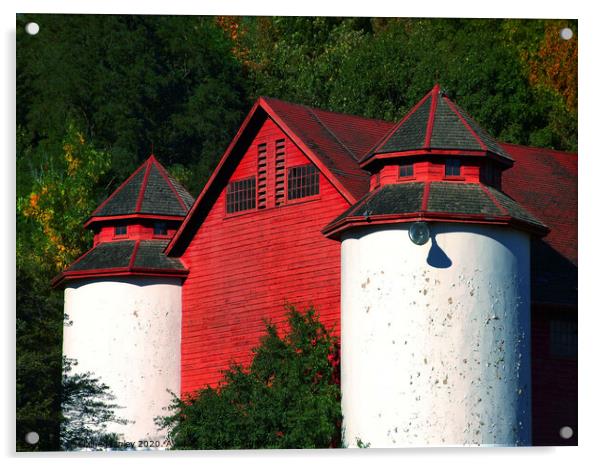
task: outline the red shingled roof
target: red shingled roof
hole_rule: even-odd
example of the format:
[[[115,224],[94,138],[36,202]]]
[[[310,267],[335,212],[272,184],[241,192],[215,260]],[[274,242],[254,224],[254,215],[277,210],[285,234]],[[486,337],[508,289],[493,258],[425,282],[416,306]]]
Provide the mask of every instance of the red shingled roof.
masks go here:
[[[369,174],[360,168],[358,162],[365,152],[377,142],[382,135],[392,127],[393,123],[350,115],[331,112],[291,103],[272,98],[264,97],[263,100],[310,149],[317,155],[333,174],[357,200],[369,189]]]
[[[548,149],[538,148],[502,143],[503,148],[515,159],[515,165],[503,173],[503,190],[524,206],[551,228],[550,233],[543,239],[556,251],[576,265],[577,260],[577,154]]]

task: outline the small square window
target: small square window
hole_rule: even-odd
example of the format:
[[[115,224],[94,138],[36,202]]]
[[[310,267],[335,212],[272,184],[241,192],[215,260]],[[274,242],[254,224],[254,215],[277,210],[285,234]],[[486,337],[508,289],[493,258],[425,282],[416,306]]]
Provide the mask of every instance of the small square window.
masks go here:
[[[256,205],[256,181],[255,177],[250,178],[238,181],[233,181],[228,184],[226,196],[226,209],[227,213],[233,213],[246,210],[255,209]]]
[[[127,235],[127,226],[125,225],[118,225],[120,226],[115,226],[114,235],[117,236],[123,236]]]
[[[461,165],[460,160],[456,159],[447,159],[445,162],[445,175],[446,177],[455,176],[460,176],[461,174]]]
[[[166,222],[160,221],[159,222],[155,222],[153,226],[153,234],[156,236],[166,236],[167,234],[167,226]]]
[[[401,166],[400,164],[399,176],[402,177],[413,177],[414,175],[413,164],[402,164]]]
[[[288,172],[288,199],[292,200],[319,194],[319,173],[315,166],[310,164],[302,166],[290,168]]]
[[[573,359],[577,357],[577,321],[564,320],[550,320],[550,353],[552,357],[569,358]]]

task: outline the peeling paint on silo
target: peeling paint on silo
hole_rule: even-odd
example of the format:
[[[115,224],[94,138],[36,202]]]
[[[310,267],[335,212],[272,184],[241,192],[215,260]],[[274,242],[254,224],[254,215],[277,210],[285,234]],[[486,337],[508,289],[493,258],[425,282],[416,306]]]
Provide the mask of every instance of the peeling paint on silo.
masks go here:
[[[407,225],[348,232],[342,241],[342,289],[341,314],[343,410],[346,445],[354,446],[356,437],[374,447],[386,447],[410,445],[527,445],[531,443],[530,392],[529,236],[510,229],[471,225],[431,225],[439,247],[450,257],[451,267],[435,268],[426,263],[430,245],[417,246],[408,239]]]

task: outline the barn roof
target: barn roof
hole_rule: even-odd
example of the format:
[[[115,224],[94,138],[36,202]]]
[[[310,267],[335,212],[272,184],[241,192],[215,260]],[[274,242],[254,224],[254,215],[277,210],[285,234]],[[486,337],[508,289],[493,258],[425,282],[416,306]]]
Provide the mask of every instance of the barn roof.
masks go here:
[[[534,281],[532,289],[532,300],[538,302],[548,302],[573,305],[577,303],[577,268],[578,260],[577,215],[578,187],[577,178],[578,158],[577,154],[548,149],[529,147],[511,144],[500,144],[516,161],[513,167],[504,172],[503,183],[504,191],[514,198],[550,227],[550,233],[541,240],[532,243],[532,264]]]
[[[437,150],[458,150],[479,153],[484,151],[511,163],[512,159],[504,149],[464,110],[458,106],[441,90],[437,83],[406,115],[403,119],[387,132],[373,148],[366,153],[361,162],[364,167],[379,154]]]
[[[180,183],[171,176],[152,154],[133,174],[129,177],[91,214],[90,219],[86,222],[86,226],[103,218],[132,215],[153,215],[170,216],[182,218],[186,215],[193,203],[194,199]]]
[[[182,277],[189,273],[179,259],[166,256],[163,252],[169,240],[124,240],[100,243],[79,258],[53,280],[52,286],[57,286],[69,280],[109,276],[131,275],[144,276],[173,276]]]

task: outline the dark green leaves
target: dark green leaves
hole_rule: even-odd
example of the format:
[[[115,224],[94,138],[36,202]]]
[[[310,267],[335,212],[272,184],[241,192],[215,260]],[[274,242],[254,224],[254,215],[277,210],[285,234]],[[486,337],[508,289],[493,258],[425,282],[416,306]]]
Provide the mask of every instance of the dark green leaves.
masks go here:
[[[301,314],[292,307],[289,311],[288,331],[282,336],[274,325],[268,324],[260,344],[254,351],[254,357],[249,369],[235,365],[225,372],[223,382],[216,388],[207,387],[188,400],[175,399],[171,415],[160,421],[168,428],[175,449],[245,449],[268,448],[323,448],[339,446],[341,416],[337,341],[319,321],[313,308]]]

